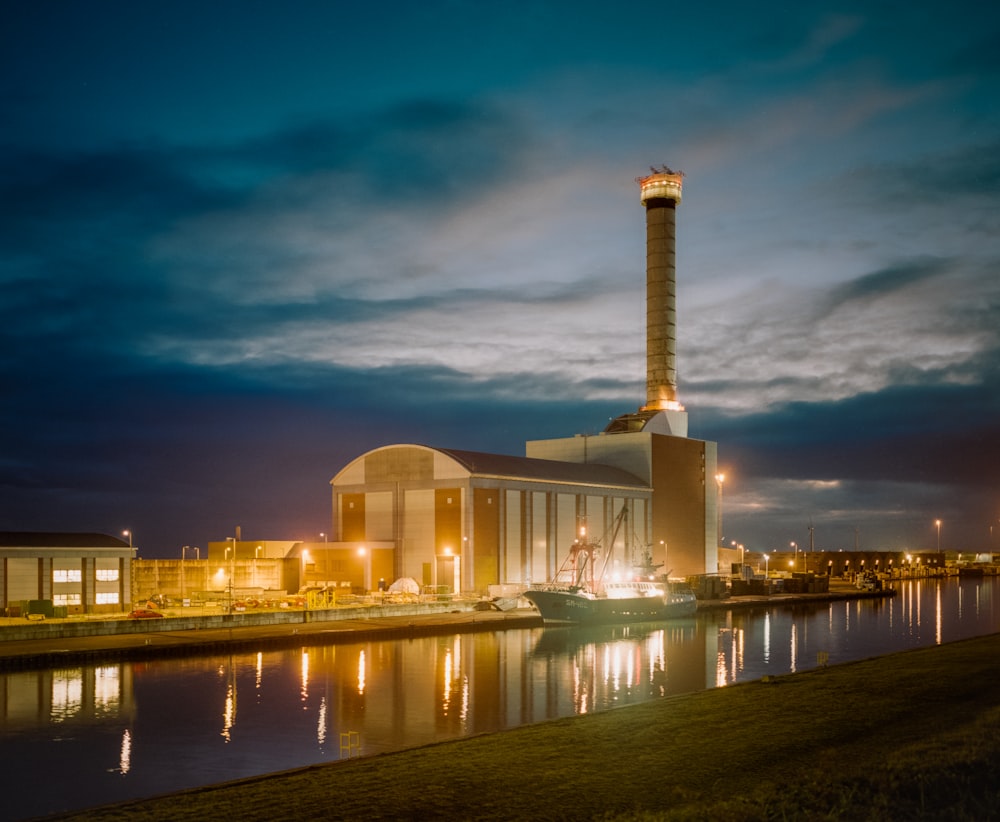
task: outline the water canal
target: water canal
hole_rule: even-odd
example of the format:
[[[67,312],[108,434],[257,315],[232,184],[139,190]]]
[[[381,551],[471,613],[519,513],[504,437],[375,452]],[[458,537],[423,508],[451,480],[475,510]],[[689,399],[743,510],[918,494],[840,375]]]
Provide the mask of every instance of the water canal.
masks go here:
[[[22,819],[351,757],[365,756],[695,691],[1000,631],[1000,581],[994,576],[980,580],[934,579],[901,582],[896,598],[701,613],[693,619],[601,629],[527,629],[144,662],[14,672],[0,676],[0,779],[5,819]]]

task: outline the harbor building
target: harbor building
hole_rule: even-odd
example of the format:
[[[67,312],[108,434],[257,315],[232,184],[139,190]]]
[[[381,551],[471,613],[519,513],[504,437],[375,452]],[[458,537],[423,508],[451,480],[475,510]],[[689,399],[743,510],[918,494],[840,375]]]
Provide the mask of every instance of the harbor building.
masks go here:
[[[351,551],[352,546],[387,545],[392,555],[381,557],[379,574],[413,578],[420,584],[444,587],[452,591],[487,591],[491,586],[545,581],[555,572],[566,549],[584,532],[595,539],[604,534],[623,507],[628,511],[628,531],[619,538],[651,542],[650,488],[633,474],[617,467],[409,445],[392,445],[370,451],[350,463],[333,478],[334,535],[338,541],[327,550]]]
[[[120,612],[131,602],[134,549],[127,541],[103,534],[66,532],[0,532],[0,614],[11,616],[37,615],[46,617]]]

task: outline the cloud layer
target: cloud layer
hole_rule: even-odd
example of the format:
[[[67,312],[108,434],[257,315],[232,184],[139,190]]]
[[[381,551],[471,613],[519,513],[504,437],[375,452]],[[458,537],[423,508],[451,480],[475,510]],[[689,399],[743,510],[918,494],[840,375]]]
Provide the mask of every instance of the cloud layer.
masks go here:
[[[55,21],[25,9],[10,23],[1,92],[7,113],[0,164],[0,373],[3,383],[0,517],[7,528],[132,529],[152,556],[242,530],[272,538],[307,538],[329,528],[328,480],[343,464],[370,447],[400,441],[523,454],[524,440],[593,431],[642,402],[644,391],[644,227],[634,176],[663,161],[687,174],[678,220],[679,377],[694,436],[719,442],[728,534],[761,550],[802,540],[802,521],[813,521],[821,547],[851,547],[857,530],[868,543],[929,547],[929,522],[942,517],[955,547],[984,548],[1000,519],[998,393],[1000,131],[995,100],[997,14],[898,17],[858,4],[773,15],[730,10],[741,25],[719,31],[710,15],[680,12],[666,41],[644,22],[661,14],[654,5],[619,11],[544,3],[516,26],[504,10],[433,4],[402,11],[398,23],[338,15],[319,3],[298,19],[270,6],[241,11],[232,30],[219,6],[187,37],[185,3],[140,19],[126,7],[101,7],[77,41],[64,36],[80,9],[60,10]]]

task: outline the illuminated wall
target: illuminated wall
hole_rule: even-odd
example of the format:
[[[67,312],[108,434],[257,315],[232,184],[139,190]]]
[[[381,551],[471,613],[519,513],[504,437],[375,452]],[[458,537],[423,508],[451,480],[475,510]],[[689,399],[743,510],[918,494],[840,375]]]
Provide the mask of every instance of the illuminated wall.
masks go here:
[[[648,482],[652,489],[651,512],[652,530],[649,537],[653,552],[653,561],[679,577],[717,572],[717,491],[714,479],[716,471],[716,443],[640,431],[633,432],[532,441],[525,444],[528,457],[619,467]]]
[[[0,536],[0,613],[24,608],[30,602],[46,603],[36,607],[65,609],[65,615],[88,613],[113,613],[130,610],[132,602],[132,547],[117,538],[99,534],[24,532],[8,532]]]
[[[392,578],[411,577],[422,585],[433,585],[445,590],[486,594],[492,585],[521,585],[546,581],[554,575],[584,521],[600,536],[626,500],[633,507],[638,535],[647,537],[649,489],[635,478],[616,470],[614,476],[628,478],[630,487],[604,486],[572,465],[577,482],[560,475],[560,468],[521,458],[447,451],[422,446],[400,445],[381,448],[355,459],[332,480],[334,521],[332,532],[334,540],[375,540],[396,544]],[[473,470],[455,454],[480,460],[483,470]]]

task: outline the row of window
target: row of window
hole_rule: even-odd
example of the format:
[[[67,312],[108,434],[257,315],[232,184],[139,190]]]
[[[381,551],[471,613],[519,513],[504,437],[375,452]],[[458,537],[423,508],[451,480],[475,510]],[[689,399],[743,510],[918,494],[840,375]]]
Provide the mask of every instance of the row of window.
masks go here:
[[[68,593],[64,594],[53,594],[53,606],[78,606],[82,604],[82,595],[79,593]],[[95,596],[95,603],[99,605],[106,604],[119,604],[119,594],[116,592],[98,592]]]
[[[53,583],[78,583],[82,582],[82,571],[79,569],[53,569]],[[95,574],[96,581],[105,582],[113,582],[119,580],[119,569],[96,569]]]

